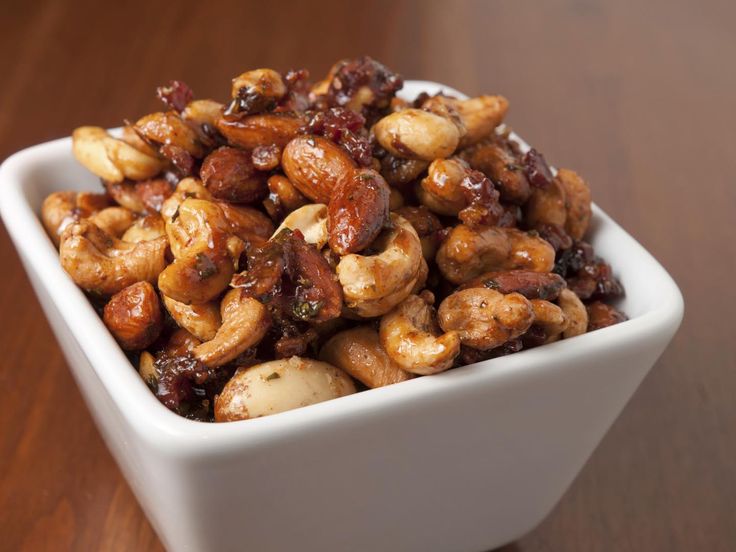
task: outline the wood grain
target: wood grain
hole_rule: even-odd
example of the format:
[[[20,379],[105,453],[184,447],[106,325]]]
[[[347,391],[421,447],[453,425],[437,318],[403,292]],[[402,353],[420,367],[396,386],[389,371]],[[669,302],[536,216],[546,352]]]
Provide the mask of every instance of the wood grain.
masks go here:
[[[188,81],[200,97],[225,97],[232,76],[252,66],[307,67],[319,76],[338,58],[368,53],[409,77],[437,80],[469,92],[500,92],[511,99],[510,123],[557,165],[574,167],[592,183],[595,200],[661,260],[684,290],[687,311],[682,329],[554,512],[542,525],[505,551],[728,551],[736,546],[736,363],[732,315],[736,307],[734,225],[736,218],[736,111],[735,107],[736,3],[671,1],[600,3],[582,0],[543,2],[285,2],[166,2],[155,0],[121,3],[5,0],[0,21],[0,159],[27,145],[66,135],[81,123],[113,126],[156,108],[154,86],[175,77]],[[0,522],[0,550],[162,550],[157,539],[97,433],[3,228],[0,232],[0,313]]]

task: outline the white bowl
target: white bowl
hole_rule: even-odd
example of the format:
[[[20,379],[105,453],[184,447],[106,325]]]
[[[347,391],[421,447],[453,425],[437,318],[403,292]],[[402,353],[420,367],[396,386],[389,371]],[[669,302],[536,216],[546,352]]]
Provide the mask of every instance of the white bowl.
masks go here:
[[[179,417],[162,406],[142,381],[82,293],[60,267],[58,255],[37,217],[45,195],[63,189],[98,190],[99,182],[73,159],[69,137],[25,149],[6,160],[0,169],[0,211],[40,301],[105,441],[167,549],[178,551],[483,551],[516,539],[537,525],[553,508],[674,334],[684,313],[681,291],[657,261],[596,206],[591,235],[595,249],[611,263],[627,291],[619,306],[632,318],[618,325],[520,353],[263,418],[227,424],[204,424]],[[402,93],[411,98],[421,91],[452,90],[434,83],[410,80]]]

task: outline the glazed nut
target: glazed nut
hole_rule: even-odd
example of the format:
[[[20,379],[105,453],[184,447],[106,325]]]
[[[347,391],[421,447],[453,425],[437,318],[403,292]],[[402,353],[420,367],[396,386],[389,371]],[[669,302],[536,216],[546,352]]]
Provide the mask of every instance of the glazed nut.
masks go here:
[[[405,370],[418,375],[427,375],[441,372],[451,367],[460,350],[460,338],[458,332],[453,330],[443,333],[437,324],[435,311],[430,304],[434,297],[425,297],[410,295],[390,312],[382,317],[379,333],[381,344],[393,361]]]
[[[239,149],[225,146],[218,149],[207,156],[203,162],[200,174],[204,184],[215,199],[235,203],[253,203],[261,200],[267,195],[266,174],[256,170],[250,153]]]
[[[541,187],[534,187],[528,200],[524,207],[524,211],[525,219],[530,227],[535,228],[544,225],[550,225],[562,228],[565,228],[567,216],[566,201],[566,195],[565,190],[559,179],[553,179],[549,186]]]
[[[191,124],[201,129],[206,125],[214,130],[217,119],[222,115],[223,106],[221,103],[207,99],[190,101],[181,113],[181,118]]]
[[[102,295],[112,295],[137,282],[154,282],[166,265],[167,241],[165,237],[133,244],[118,240],[106,234],[91,222],[83,220],[68,227],[61,236],[60,258],[62,266],[76,284],[86,291]]]
[[[406,159],[388,154],[381,159],[381,164],[380,171],[385,180],[392,186],[399,186],[407,184],[413,181],[421,175],[423,171],[427,169],[429,162],[424,160],[412,159]]]
[[[166,237],[166,233],[164,219],[157,213],[149,215],[138,219],[122,234],[121,241],[132,243],[154,240],[160,237]]]
[[[134,213],[127,209],[122,207],[109,207],[90,215],[89,220],[104,232],[113,237],[119,238],[133,225],[136,220]]]
[[[422,252],[426,261],[434,260],[439,243],[439,231],[443,228],[440,220],[429,210],[423,206],[416,207],[412,206],[405,206],[394,211],[409,221],[416,231],[421,241]]]
[[[256,147],[251,154],[252,161],[255,168],[262,171],[268,171],[276,169],[281,164],[281,149],[275,145],[270,145]]]
[[[166,223],[171,223],[174,218],[178,216],[179,207],[185,200],[191,198],[207,200],[214,200],[211,194],[199,179],[188,177],[179,181],[174,191],[161,205],[160,213]]]
[[[193,352],[194,348],[201,344],[201,340],[198,339],[188,331],[182,328],[177,328],[170,336],[162,352],[162,354],[172,357],[189,355]]]
[[[534,320],[534,313],[531,303],[522,294],[514,293],[505,295],[487,288],[474,288],[455,292],[446,298],[441,304],[438,310],[439,323],[444,332],[457,331],[463,345],[482,350],[492,349],[520,336],[528,330]]]
[[[461,155],[473,169],[481,171],[492,180],[498,189],[503,200],[516,205],[522,205],[529,199],[531,192],[531,187],[524,170],[517,157],[510,152],[506,145],[494,139],[484,141],[464,150]]]
[[[351,178],[343,181],[334,188],[328,212],[329,245],[333,252],[342,255],[361,251],[372,243],[388,221],[390,189],[380,174],[371,169],[361,169],[352,174]]]
[[[553,247],[545,240],[534,233],[527,233],[514,228],[502,228],[501,231],[509,238],[511,249],[509,257],[501,268],[506,269],[521,269],[544,273],[552,272],[555,261],[555,252]]]
[[[464,147],[476,143],[491,134],[503,121],[508,110],[508,100],[501,95],[484,95],[474,98],[458,101],[456,107],[467,131],[461,140],[460,147]]]
[[[616,308],[601,301],[595,301],[586,306],[588,317],[588,323],[587,332],[593,331],[617,324],[627,320],[627,316]]]
[[[121,182],[125,179],[141,180],[155,176],[163,169],[163,162],[159,159],[142,152],[123,141],[112,137],[103,128],[86,126],[75,129],[72,135],[72,150],[75,157],[79,162],[94,174],[104,180],[112,182]]]
[[[178,326],[186,330],[201,341],[207,341],[212,340],[215,336],[222,323],[220,311],[218,304],[214,301],[206,303],[196,304],[184,304],[164,295],[162,297],[165,307]]]
[[[336,187],[351,179],[356,169],[355,163],[346,150],[325,138],[317,136],[300,136],[287,143],[282,155],[282,168],[291,182],[302,194],[314,202],[328,204]]]
[[[321,349],[319,359],[337,367],[370,388],[382,387],[410,379],[414,376],[400,367],[388,354],[381,344],[378,333],[371,327],[366,325],[339,332],[326,342]]]
[[[530,301],[534,314],[534,324],[542,329],[546,337],[545,344],[559,340],[563,333],[568,328],[568,320],[563,310],[558,306],[548,301],[540,299],[534,299]]]
[[[294,356],[288,359],[277,360],[239,369],[215,399],[215,422],[227,422],[260,417],[274,414],[355,393],[356,389],[350,377],[341,370],[324,362]]]
[[[467,175],[470,169],[464,161],[458,158],[438,159],[429,164],[428,174],[421,182],[417,192],[420,202],[430,210],[440,215],[455,216],[467,206],[468,202],[461,186],[463,180]]]
[[[162,146],[175,146],[185,151],[193,157],[199,159],[205,156],[205,150],[198,134],[193,128],[176,113],[172,111],[158,112],[146,115],[138,120],[134,125],[135,129],[146,141]]]
[[[165,178],[153,178],[141,181],[104,182],[105,189],[112,198],[121,206],[137,214],[144,214],[158,212],[161,210],[163,204],[168,197],[172,195],[173,187]]]
[[[272,69],[264,68],[246,71],[233,79],[232,82],[231,97],[234,99],[239,97],[252,96],[257,96],[270,99],[274,103],[281,99],[287,93],[287,88],[280,74]]]
[[[308,201],[304,196],[291,182],[288,178],[282,175],[274,175],[268,178],[267,185],[270,191],[269,200],[277,210],[279,215],[286,214],[306,204]]]
[[[125,288],[111,297],[110,301],[104,306],[103,321],[123,349],[128,350],[139,350],[144,349],[153,343],[158,337],[162,328],[162,315],[158,297],[155,290],[149,282],[139,282]]]
[[[222,300],[220,311],[222,322],[213,338],[195,347],[192,352],[195,358],[207,367],[218,367],[233,360],[249,348],[258,344],[270,326],[270,317],[265,306],[255,299],[244,296],[240,289],[232,289],[226,293]]]
[[[270,219],[258,209],[252,207],[240,205],[235,205],[225,202],[216,202],[230,225],[231,232],[246,243],[260,245],[264,242],[273,234],[274,226]]]
[[[81,219],[86,218],[110,205],[110,198],[104,194],[96,194],[87,192],[59,191],[49,195],[44,199],[41,209],[41,218],[47,232],[57,247],[60,242],[60,236],[67,226]]]
[[[336,270],[348,307],[355,308],[359,314],[361,303],[391,297],[390,303],[381,304],[382,315],[410,294],[422,261],[421,246],[417,233],[407,220],[393,212],[390,216],[392,227],[382,232],[373,244],[376,254],[367,256],[356,254],[350,254],[343,256],[337,266]]]
[[[304,117],[287,113],[267,113],[238,118],[229,118],[221,115],[216,122],[217,129],[227,140],[229,144],[251,151],[258,147],[274,145],[282,148],[298,135],[301,127],[306,121]]]
[[[456,125],[450,119],[419,109],[409,108],[388,115],[377,122],[373,128],[374,133],[377,140],[383,148],[396,157],[429,161],[450,156],[457,148],[460,138],[460,133]]]
[[[573,291],[566,289],[562,289],[558,298],[558,304],[567,318],[568,322],[567,326],[563,332],[563,338],[569,338],[586,333],[588,325],[588,314],[585,306],[577,295]]]
[[[183,303],[205,303],[217,297],[227,286],[237,266],[238,259],[244,248],[244,242],[232,233],[230,224],[219,207],[211,201],[190,198],[184,200],[166,225],[170,246],[175,260],[162,271],[158,279],[159,288],[164,295]]]
[[[566,211],[565,229],[570,236],[576,240],[581,240],[586,233],[590,224],[592,213],[590,189],[585,181],[575,172],[567,169],[559,169],[554,181],[560,184],[565,191],[566,201],[565,207]]]
[[[483,227],[474,229],[462,224],[453,228],[438,249],[436,260],[439,269],[445,278],[455,284],[460,284],[474,278],[487,271],[492,270],[503,269],[510,255],[512,248],[509,237],[501,228],[491,227]]]
[[[566,284],[564,278],[554,273],[544,273],[524,270],[489,271],[463,284],[460,289],[483,287],[495,290],[505,294],[516,292],[520,293],[528,299],[542,299],[553,302],[565,290]]]
[[[305,242],[315,245],[319,251],[328,243],[328,207],[323,204],[314,204],[305,205],[293,211],[285,217],[283,221],[273,234],[273,237],[277,236],[285,229],[298,230],[302,233]]]

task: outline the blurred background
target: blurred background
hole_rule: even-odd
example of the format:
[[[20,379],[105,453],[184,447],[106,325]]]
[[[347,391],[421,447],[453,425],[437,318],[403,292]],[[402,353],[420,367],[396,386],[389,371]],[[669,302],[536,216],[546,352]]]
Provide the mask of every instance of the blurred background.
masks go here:
[[[172,78],[186,81],[200,98],[225,99],[233,76],[253,67],[308,68],[317,79],[339,58],[369,54],[406,77],[444,82],[469,94],[501,93],[511,100],[508,123],[555,165],[574,168],[590,182],[595,201],[645,246],[669,270],[685,294],[686,314],[681,330],[557,508],[541,526],[505,551],[728,551],[736,545],[736,349],[734,345],[736,180],[735,35],[736,4],[725,1],[592,2],[587,0],[438,2],[434,1],[179,2],[152,0],[119,3],[1,0],[0,29],[0,159],[23,147],[66,135],[79,125],[115,126],[159,108],[154,89]],[[94,428],[5,232],[0,226],[0,331],[0,550],[162,550],[157,539]]]

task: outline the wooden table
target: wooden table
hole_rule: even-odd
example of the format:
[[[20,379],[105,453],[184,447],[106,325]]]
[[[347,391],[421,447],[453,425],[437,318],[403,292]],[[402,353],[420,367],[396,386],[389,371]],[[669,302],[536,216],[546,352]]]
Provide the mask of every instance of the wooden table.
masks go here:
[[[370,53],[407,77],[440,80],[470,93],[501,92],[511,99],[510,123],[557,165],[578,169],[592,184],[595,200],[661,260],[683,289],[687,307],[682,329],[551,516],[540,527],[505,551],[723,551],[736,549],[736,364],[734,351],[736,176],[736,61],[735,3],[672,1],[597,3],[586,0],[543,2],[318,2],[228,2],[213,8],[208,2],[141,1],[136,8],[122,8],[125,3],[4,0],[0,20],[0,158],[29,145],[65,135],[81,124],[113,126],[157,108],[154,87],[174,77],[186,80],[200,97],[225,97],[232,76],[253,67],[307,67],[319,77],[336,58]],[[161,550],[160,544],[95,429],[3,228],[0,232],[0,352],[0,550]]]

